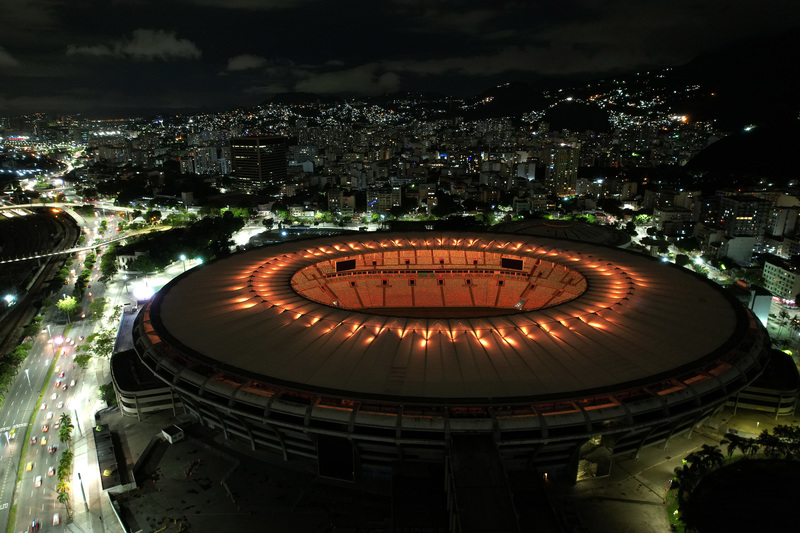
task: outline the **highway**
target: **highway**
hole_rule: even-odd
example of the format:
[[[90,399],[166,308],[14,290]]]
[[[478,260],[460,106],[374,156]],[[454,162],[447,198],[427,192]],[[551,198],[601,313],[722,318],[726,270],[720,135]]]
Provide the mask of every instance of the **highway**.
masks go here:
[[[72,364],[76,349],[92,333],[108,327],[116,328],[117,324],[102,320],[95,322],[77,317],[69,324],[64,323],[64,316],[54,309],[39,333],[32,340],[33,346],[22,368],[10,386],[0,409],[0,531],[29,531],[33,519],[40,522],[43,531],[78,531],[75,524],[68,527],[65,506],[57,501],[57,475],[47,476],[50,468],[57,468],[61,453],[66,447],[58,439],[58,430],[55,426],[64,412],[73,417],[73,449],[75,456],[70,494],[72,511],[88,509],[94,515],[99,513],[101,489],[100,477],[89,429],[94,425],[94,413],[105,405],[99,399],[98,386],[107,382],[108,359],[93,359],[86,370]],[[81,310],[87,310],[91,298],[109,298],[106,314],[123,304],[136,303],[129,293],[141,285],[156,290],[187,269],[197,266],[200,262],[191,259],[175,262],[160,273],[129,281],[122,273],[117,280],[106,285],[97,281],[99,270],[93,270],[88,290],[81,303]],[[79,221],[88,241],[86,248],[95,248],[96,228],[103,217],[98,212],[93,221],[90,216]],[[257,227],[246,227],[233,238],[245,242]],[[85,251],[77,251],[74,267],[76,273],[82,270]],[[116,210],[102,211],[111,228],[115,224]],[[62,289],[65,294],[72,294],[74,278]],[[96,267],[100,264],[103,249],[97,249]],[[53,526],[53,515],[59,514],[60,524]],[[14,520],[13,530],[6,527],[10,519]],[[49,446],[57,446],[56,453],[49,453]],[[36,481],[40,476],[42,485],[36,487]],[[30,472],[25,468],[29,462],[31,466]],[[60,298],[60,294],[53,294],[54,299]]]
[[[77,452],[70,493],[72,509],[83,505],[83,493],[74,474],[82,470],[85,483],[95,489],[100,485],[96,462],[86,457],[83,433],[87,425],[91,427],[94,413],[100,406],[96,368],[108,365],[108,360],[92,361],[87,371],[73,365],[74,350],[92,333],[113,325],[78,318],[67,324],[58,310],[50,312],[50,320],[31,341],[33,345],[20,371],[10,386],[0,407],[0,526],[6,531],[9,519],[14,519],[14,531],[29,531],[33,520],[39,520],[43,531],[62,531],[66,527],[67,513],[63,504],[57,501],[57,476],[48,472],[56,469],[65,445],[58,440],[58,423],[63,412],[73,417],[73,442],[84,451]],[[106,287],[96,281],[100,270],[95,270],[89,288],[81,303],[81,309],[86,310],[91,299],[105,297]],[[62,288],[64,293],[72,294],[74,278]],[[75,264],[82,264],[85,254],[79,253]],[[54,527],[53,520],[57,512],[60,523]],[[50,446],[57,446],[55,453],[50,453]],[[106,307],[107,313],[113,309],[113,303]],[[98,218],[85,226],[96,225]],[[100,251],[95,265],[99,265]],[[113,223],[113,214],[107,220]],[[36,487],[38,477],[42,484]]]

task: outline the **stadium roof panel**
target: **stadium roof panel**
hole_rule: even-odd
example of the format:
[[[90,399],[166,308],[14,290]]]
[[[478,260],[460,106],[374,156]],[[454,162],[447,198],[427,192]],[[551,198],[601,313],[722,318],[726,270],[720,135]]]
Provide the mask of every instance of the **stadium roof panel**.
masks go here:
[[[191,357],[249,378],[309,390],[336,391],[347,397],[442,399],[455,398],[491,399],[560,397],[641,385],[701,366],[744,334],[743,313],[719,287],[682,269],[631,252],[579,242],[565,242],[537,236],[491,234],[425,233],[417,234],[367,234],[289,242],[231,256],[188,272],[160,291],[150,308],[158,334]],[[580,273],[586,280],[585,290],[572,300],[522,313],[514,306],[526,296],[545,302],[561,289],[556,279],[564,270],[539,267],[546,261]],[[495,316],[470,316],[470,307],[455,304],[469,299],[505,308]],[[317,264],[319,274],[307,280],[308,288],[293,287],[292,277],[301,269]],[[502,259],[522,260],[522,268],[512,272],[502,263]],[[335,272],[337,262],[354,260],[357,268]],[[403,317],[372,313],[404,306]],[[423,300],[432,304],[420,317],[413,316]]]

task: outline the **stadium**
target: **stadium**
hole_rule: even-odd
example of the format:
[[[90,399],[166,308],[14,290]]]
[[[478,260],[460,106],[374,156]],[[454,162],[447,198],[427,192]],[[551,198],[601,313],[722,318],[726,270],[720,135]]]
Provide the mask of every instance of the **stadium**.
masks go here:
[[[234,255],[186,272],[162,289],[138,315],[132,332],[136,351],[142,361],[205,426],[221,430],[226,438],[241,442],[252,450],[274,452],[285,460],[310,461],[323,476],[349,480],[386,475],[397,465],[412,462],[445,464],[461,448],[492,449],[504,469],[533,469],[574,480],[582,462],[601,446],[613,456],[636,455],[641,448],[689,431],[759,376],[768,360],[769,341],[765,330],[749,311],[713,282],[673,265],[621,249],[531,235],[425,232],[358,234],[287,242]]]

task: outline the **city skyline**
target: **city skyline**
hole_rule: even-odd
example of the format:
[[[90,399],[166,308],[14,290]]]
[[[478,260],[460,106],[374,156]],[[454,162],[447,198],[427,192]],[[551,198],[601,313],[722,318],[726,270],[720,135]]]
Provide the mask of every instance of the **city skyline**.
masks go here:
[[[786,31],[800,22],[800,6],[786,1],[772,2],[755,12],[743,3],[690,1],[632,6],[618,0],[578,1],[543,7],[520,2],[498,2],[489,7],[479,2],[440,2],[433,5],[415,0],[397,0],[373,6],[344,1],[331,4],[317,1],[189,0],[160,6],[148,1],[90,2],[65,6],[50,0],[42,0],[31,5],[11,4],[0,7],[0,17],[6,22],[0,42],[0,115],[40,112],[111,114],[199,109],[215,110],[256,104],[283,92],[305,92],[335,96],[367,96],[405,90],[415,90],[470,96],[496,83],[554,78],[588,78],[638,69],[682,65],[701,54],[730,44]]]

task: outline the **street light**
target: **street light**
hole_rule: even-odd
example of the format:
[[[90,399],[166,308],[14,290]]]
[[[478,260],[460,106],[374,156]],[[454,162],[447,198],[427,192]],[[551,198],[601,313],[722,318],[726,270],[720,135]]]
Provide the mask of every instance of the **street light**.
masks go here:
[[[183,271],[186,272],[186,256],[183,254],[180,255],[180,260],[182,261],[183,265]]]

